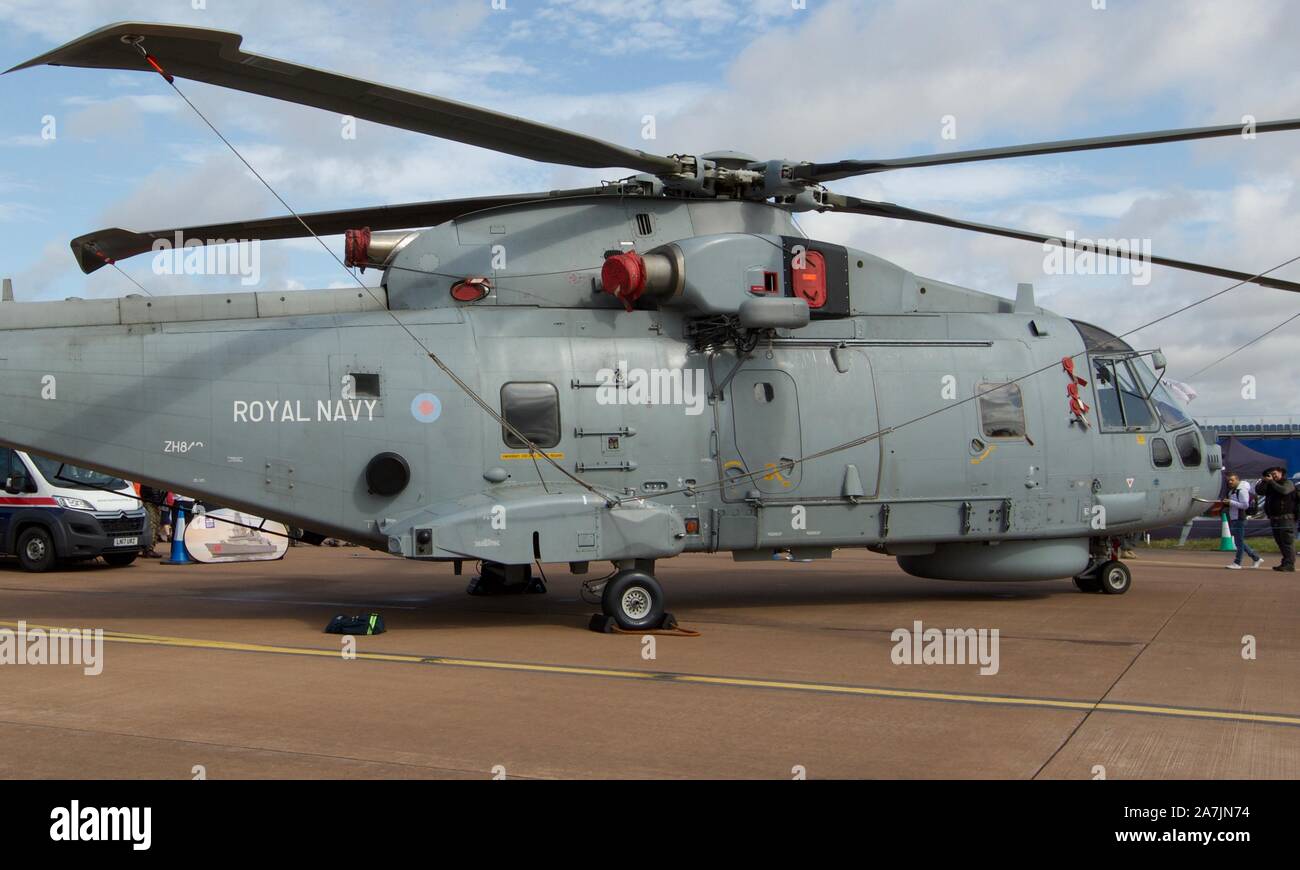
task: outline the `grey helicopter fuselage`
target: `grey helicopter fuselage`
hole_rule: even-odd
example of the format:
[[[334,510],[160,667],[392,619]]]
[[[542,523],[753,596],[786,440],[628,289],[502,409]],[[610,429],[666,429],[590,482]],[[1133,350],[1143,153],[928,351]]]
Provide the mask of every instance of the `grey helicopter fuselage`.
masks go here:
[[[1195,499],[1218,495],[1218,453],[1127,345],[1036,306],[1024,289],[1015,300],[922,278],[864,252],[805,239],[786,209],[757,202],[602,195],[486,210],[418,232],[374,235],[371,264],[385,270],[382,287],[0,304],[0,441],[411,558],[527,563],[656,560],[688,551],[733,551],[737,558],[821,558],[841,547],[870,547],[893,554],[911,574],[952,579],[1043,579],[1077,575],[1098,558],[1098,542],[1182,521],[1202,510]],[[823,300],[806,325],[760,329],[750,347],[737,348],[737,316],[745,301],[792,299],[796,247],[813,254]],[[600,285],[606,257],[633,250],[669,269],[631,310]],[[545,462],[504,428],[428,356],[421,344],[549,456]],[[1073,356],[1084,379],[1085,425],[1070,410],[1062,358]],[[479,278],[483,299],[452,294]]]

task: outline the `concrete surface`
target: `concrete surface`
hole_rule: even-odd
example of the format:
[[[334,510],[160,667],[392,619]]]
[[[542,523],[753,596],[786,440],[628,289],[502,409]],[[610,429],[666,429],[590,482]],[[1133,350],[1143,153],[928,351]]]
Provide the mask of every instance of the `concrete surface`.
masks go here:
[[[194,777],[198,765],[209,779],[301,777],[664,777],[849,778],[995,777],[1106,778],[1300,777],[1300,579],[1268,570],[1229,572],[1222,554],[1140,551],[1132,591],[1121,597],[1079,593],[1070,582],[961,584],[910,578],[890,558],[849,550],[817,563],[735,563],[727,556],[688,556],[659,564],[671,611],[700,638],[656,637],[651,661],[641,636],[597,635],[584,628],[595,607],[579,600],[579,581],[562,566],[547,566],[549,594],[474,599],[448,566],[417,565],[365,550],[299,547],[279,563],[174,567],[144,561],[123,570],[92,564],[45,575],[24,574],[11,560],[0,561],[0,623],[105,629],[103,673],[87,677],[78,666],[0,665],[0,777]],[[999,630],[999,671],[986,676],[973,664],[893,664],[891,631],[923,627]],[[383,613],[389,633],[356,639],[357,659],[342,658],[340,637],[321,633],[332,615],[373,610]],[[1256,659],[1242,658],[1246,635],[1255,638]]]

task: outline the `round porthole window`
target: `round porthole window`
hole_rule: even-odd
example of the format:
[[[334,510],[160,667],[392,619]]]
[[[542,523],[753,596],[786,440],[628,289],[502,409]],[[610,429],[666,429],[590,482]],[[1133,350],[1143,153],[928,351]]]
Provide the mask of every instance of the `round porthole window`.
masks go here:
[[[392,452],[384,452],[373,457],[366,466],[365,477],[369,491],[373,494],[388,497],[396,495],[405,489],[410,479],[409,463],[400,455]]]

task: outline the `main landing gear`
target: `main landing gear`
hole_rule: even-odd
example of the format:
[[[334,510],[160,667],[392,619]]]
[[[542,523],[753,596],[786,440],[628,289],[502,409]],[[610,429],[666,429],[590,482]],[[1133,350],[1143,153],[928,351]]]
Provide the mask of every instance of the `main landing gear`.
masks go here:
[[[602,595],[602,610],[605,616],[613,619],[622,630],[660,629],[664,619],[664,595],[661,587],[652,574],[641,570],[631,569],[620,571],[606,583]]]
[[[600,594],[602,614],[592,617],[591,629],[602,632],[610,630],[611,625],[623,631],[648,631],[676,628],[675,619],[664,610],[664,596],[662,588],[654,576],[654,561],[643,559],[621,560],[614,563],[616,572],[603,583],[603,589],[597,581],[585,585],[585,591]]]
[[[1129,567],[1119,560],[1120,543],[1117,539],[1113,541],[1094,541],[1094,555],[1092,564],[1081,574],[1073,578],[1076,587],[1082,592],[1118,595],[1127,593],[1133,580]]]
[[[634,559],[614,562],[615,573],[604,581],[590,581],[584,585],[584,592],[600,595],[602,615],[593,616],[592,628],[604,632],[611,624],[624,631],[673,630],[677,623],[664,609],[665,598],[662,588],[654,575],[654,559]],[[481,562],[478,575],[470,581],[467,591],[470,595],[481,596],[543,593],[547,590],[542,578],[534,577],[530,565],[504,565],[493,562]]]

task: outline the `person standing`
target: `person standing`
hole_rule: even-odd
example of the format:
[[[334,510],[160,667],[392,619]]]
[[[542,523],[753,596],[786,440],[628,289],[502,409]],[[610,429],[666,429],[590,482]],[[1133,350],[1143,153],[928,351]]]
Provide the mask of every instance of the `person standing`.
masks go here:
[[[1256,486],[1256,493],[1265,499],[1265,512],[1270,521],[1274,538],[1281,552],[1282,563],[1272,569],[1276,571],[1295,572],[1295,544],[1297,520],[1297,490],[1292,481],[1287,478],[1285,468],[1273,467],[1265,471],[1265,475]]]
[[[148,527],[146,534],[148,545],[141,554],[142,558],[159,559],[163,556],[157,551],[156,547],[160,537],[162,526],[161,508],[166,499],[167,493],[145,485],[141,485],[139,495],[147,515]]]
[[[1246,541],[1245,530],[1246,522],[1251,512],[1252,491],[1249,483],[1242,480],[1237,472],[1229,472],[1227,476],[1229,524],[1236,550],[1234,562],[1230,563],[1226,568],[1238,570],[1242,568],[1243,556],[1249,557],[1253,562],[1252,567],[1258,570],[1263,564],[1263,558],[1252,549]]]

